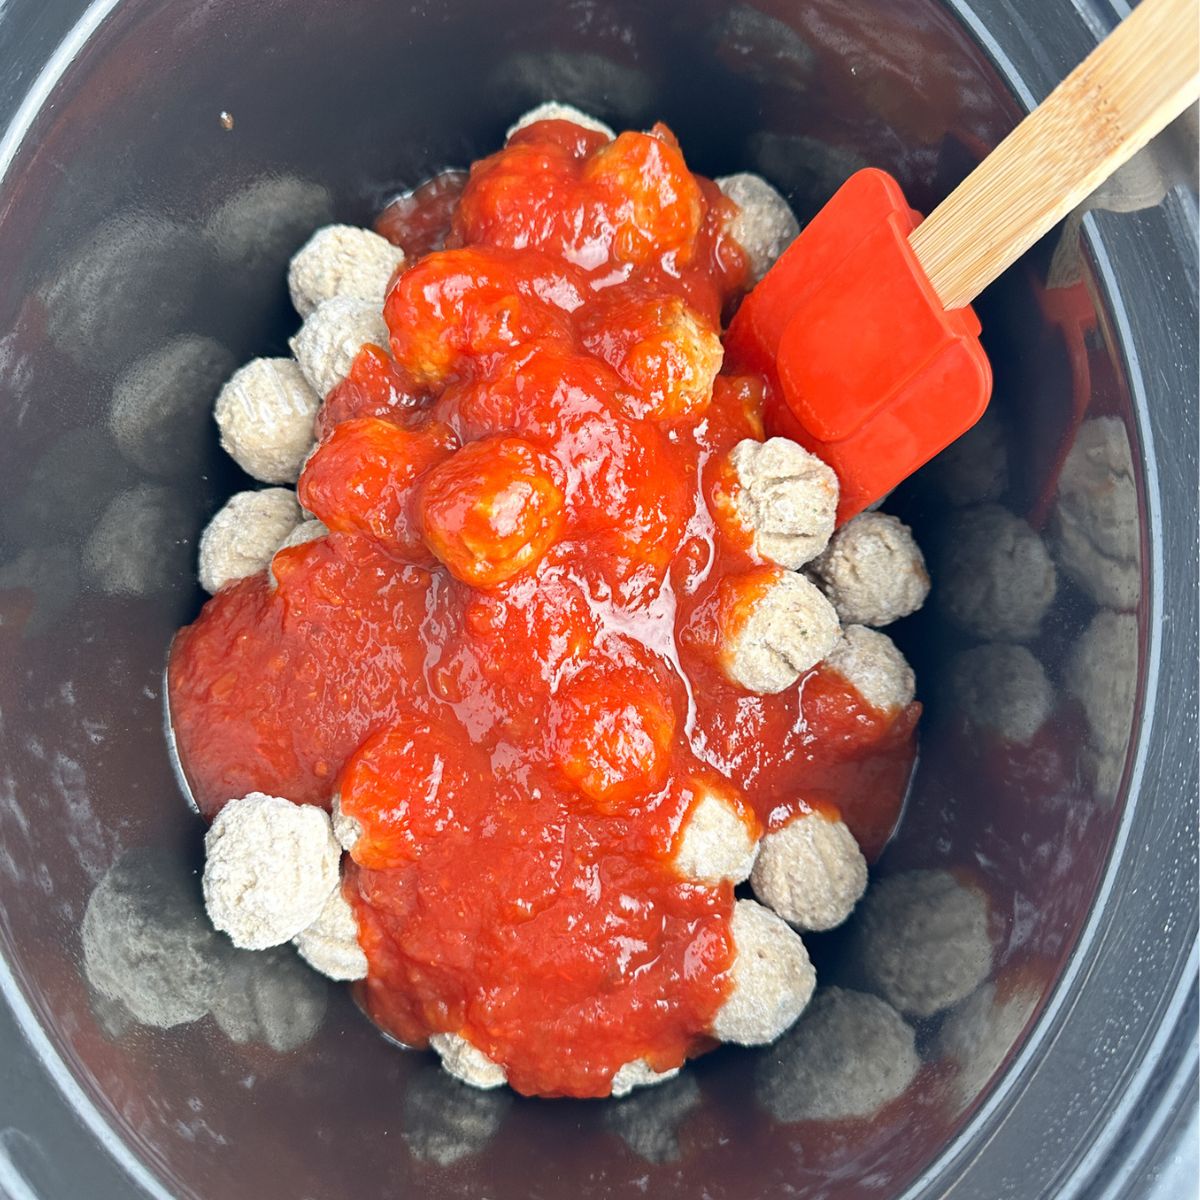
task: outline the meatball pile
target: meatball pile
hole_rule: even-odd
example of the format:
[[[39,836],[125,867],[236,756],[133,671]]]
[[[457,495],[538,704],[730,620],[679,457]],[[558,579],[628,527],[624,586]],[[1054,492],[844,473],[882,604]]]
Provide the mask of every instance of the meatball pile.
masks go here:
[[[490,741],[465,723],[459,745],[436,723],[405,717],[334,749],[307,794],[202,792],[196,799],[213,821],[206,838],[205,899],[211,922],[240,948],[261,950],[291,941],[314,968],[337,980],[365,980],[366,1008],[398,1036],[422,1032],[450,1075],[482,1089],[509,1084],[526,1093],[618,1096],[676,1075],[685,1056],[714,1040],[755,1046],[776,1040],[806,1008],[817,981],[800,933],[832,929],[846,919],[867,887],[867,864],[851,830],[832,807],[790,797],[783,820],[758,813],[741,780],[717,763],[715,721],[705,708],[704,682],[780,712],[817,671],[883,726],[911,707],[914,675],[883,627],[917,610],[930,590],[923,560],[908,528],[892,516],[870,511],[835,530],[839,482],[826,464],[785,438],[763,439],[757,381],[721,375],[720,288],[656,295],[638,272],[686,262],[703,237],[715,257],[741,254],[741,288],[758,280],[799,229],[784,199],[758,176],[735,175],[700,188],[667,131],[621,135],[565,106],[543,106],[511,128],[508,150],[476,166],[455,218],[459,245],[414,261],[375,232],[339,225],[320,228],[292,260],[287,282],[302,323],[287,358],[256,359],[232,374],[215,404],[222,445],[248,474],[268,486],[232,496],[201,537],[199,581],[216,599],[179,643],[173,668],[238,605],[258,604],[280,639],[276,662],[302,656],[288,622],[301,620],[296,588],[351,546],[370,545],[361,559],[428,587],[428,626],[438,623],[445,594],[481,667],[424,665],[446,697],[477,685],[517,724],[516,682],[493,669],[515,614],[532,622],[519,636],[538,648],[551,704],[539,733],[530,791],[568,797],[576,836],[644,838],[649,897],[625,896],[625,906],[679,903],[689,914],[691,968],[706,978],[678,1038],[569,1080],[527,1069],[518,1055],[523,1033],[492,1029],[470,1003],[449,1000],[467,977],[397,947],[427,919],[406,897],[402,929],[383,916],[404,871],[421,871],[428,888],[446,829],[489,826],[485,802],[451,790],[457,765]],[[550,210],[544,228],[568,248],[553,258],[518,233],[522,159],[586,136],[583,188],[605,217],[581,232]],[[185,772],[190,766],[184,707],[201,705],[216,729],[224,718],[218,689],[173,687],[172,708]],[[407,998],[402,1018],[380,996],[416,977],[442,980],[437,997]],[[354,408],[356,379],[396,380],[383,411]],[[426,789],[411,800],[387,790],[397,763]],[[580,587],[576,563],[599,547],[607,574]],[[610,266],[634,282],[592,296],[590,280]],[[621,438],[610,462],[593,460],[597,436]],[[690,461],[693,480],[670,479],[654,466]],[[646,171],[677,171],[672,187],[645,188]],[[489,899],[446,894],[439,903],[464,909]],[[515,248],[523,255],[517,292],[506,290]],[[554,379],[552,405],[529,381]],[[393,629],[410,647],[431,633]],[[548,121],[558,143],[537,140]],[[607,859],[597,850],[596,889]],[[230,678],[241,660],[230,642]]]

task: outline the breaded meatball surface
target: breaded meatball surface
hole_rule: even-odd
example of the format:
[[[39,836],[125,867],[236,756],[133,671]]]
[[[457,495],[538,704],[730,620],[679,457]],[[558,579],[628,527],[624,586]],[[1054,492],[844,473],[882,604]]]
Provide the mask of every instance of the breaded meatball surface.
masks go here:
[[[738,481],[733,501],[741,524],[753,533],[755,551],[761,558],[795,570],[823,551],[834,531],[839,491],[837,477],[828,465],[791,440],[777,437],[760,442],[749,438],[735,445],[728,458]]]
[[[823,594],[809,581],[798,574],[780,571],[764,591],[753,599],[739,626],[729,631],[722,649],[722,664],[729,678],[748,691],[760,694],[776,693],[794,684],[801,675],[827,656],[836,644],[840,631],[835,611]]]
[[[811,564],[810,571],[825,592],[843,622],[871,626],[883,626],[914,612],[922,606],[930,590],[930,581],[923,556],[908,527],[894,517],[880,512],[865,512],[852,519],[835,533],[827,549]]]
[[[267,483],[295,483],[304,461],[314,445],[314,420],[321,401],[296,362],[287,358],[254,359],[234,373],[219,392],[214,409],[222,446],[251,477]]]
[[[815,986],[816,975],[801,939],[782,919],[753,901],[740,900],[735,903],[730,929],[735,948],[731,989],[714,1018],[712,1033],[722,1041],[754,1046],[771,1042],[793,1023],[806,1006]]]
[[[915,697],[915,676],[912,669],[892,640],[886,635],[861,625],[846,625],[841,637],[824,661],[824,665],[847,681],[870,707],[883,712],[891,712],[909,705]]]
[[[205,903],[212,924],[242,949],[259,950],[287,942],[317,921],[338,881],[338,867],[341,853],[330,827],[329,817],[321,809],[256,792],[223,806],[205,836],[206,861],[202,880]]]
[[[786,825],[763,836],[751,876],[751,886],[761,902],[796,927],[810,932],[835,928],[846,919],[866,889],[868,874],[866,862],[852,834],[843,822],[815,812],[795,816]]]
[[[735,203],[740,211],[731,224],[730,231],[735,241],[743,248],[749,262],[751,284],[758,283],[800,232],[799,223],[783,195],[762,177],[753,173],[739,173],[713,180],[723,194]]]
[[[202,588],[213,594],[228,583],[266,569],[280,545],[301,523],[301,510],[292,489],[270,488],[236,493],[212,519],[201,536],[199,551],[199,577]]]
[[[322,303],[336,297],[346,297],[370,302],[382,308],[387,285],[392,275],[405,261],[404,251],[369,229],[337,224],[321,227],[292,258],[288,270],[289,291],[295,308],[302,317],[307,317]]]

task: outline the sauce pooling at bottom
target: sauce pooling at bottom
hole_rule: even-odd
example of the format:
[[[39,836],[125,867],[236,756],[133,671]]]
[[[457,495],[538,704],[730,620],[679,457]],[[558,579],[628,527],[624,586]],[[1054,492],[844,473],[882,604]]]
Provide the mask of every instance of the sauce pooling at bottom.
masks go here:
[[[525,1094],[605,1096],[619,1067],[637,1061],[664,1072],[711,1045],[714,1018],[731,990],[733,881],[683,872],[679,853],[690,822],[707,797],[720,797],[751,839],[809,809],[840,813],[868,855],[879,852],[898,814],[912,763],[918,705],[880,712],[824,663],[776,695],[755,695],[733,683],[706,639],[688,636],[723,582],[762,570],[751,536],[712,500],[738,442],[761,438],[762,379],[720,374],[719,318],[742,291],[745,263],[729,232],[731,205],[687,169],[668,130],[609,139],[559,120],[522,129],[502,152],[476,165],[459,199],[431,188],[432,203],[452,212],[444,249],[407,264],[384,305],[391,346],[365,346],[318,416],[319,445],[299,480],[300,501],[332,530],[328,536],[277,552],[270,570],[224,587],[175,641],[169,671],[171,714],[183,766],[204,815],[253,790],[337,809],[354,836],[343,883],[370,968],[361,992],[371,1018],[401,1041],[420,1046],[434,1033],[460,1033]],[[437,246],[436,215],[404,211],[404,222]]]

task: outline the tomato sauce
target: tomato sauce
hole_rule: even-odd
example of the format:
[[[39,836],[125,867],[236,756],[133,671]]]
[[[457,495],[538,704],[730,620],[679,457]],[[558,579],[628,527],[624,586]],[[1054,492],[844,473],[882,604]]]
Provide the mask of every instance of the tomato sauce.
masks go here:
[[[330,536],[277,553],[269,572],[228,585],[176,639],[169,668],[170,706],[182,765],[204,815],[255,789],[328,808],[333,798],[362,826],[344,878],[370,968],[361,995],[371,1018],[402,1042],[419,1046],[436,1031],[459,1032],[504,1068],[517,1091],[543,1095],[605,1096],[618,1067],[639,1057],[663,1071],[710,1046],[707,1031],[730,983],[732,887],[691,884],[671,864],[690,811],[706,789],[735,797],[748,823],[771,828],[812,807],[841,812],[870,856],[878,853],[896,821],[913,761],[918,706],[880,714],[824,667],[778,696],[748,695],[723,676],[709,618],[726,582],[764,569],[728,516],[726,454],[741,438],[762,436],[763,380],[720,374],[720,323],[745,289],[745,259],[726,231],[732,209],[711,183],[691,174],[666,128],[606,139],[563,121],[522,129],[501,152],[476,164],[460,194],[442,189],[381,219],[399,242],[414,229],[422,246],[446,245],[402,269],[384,302],[391,346],[364,348],[317,418],[319,445],[297,485],[301,503],[330,527]]]

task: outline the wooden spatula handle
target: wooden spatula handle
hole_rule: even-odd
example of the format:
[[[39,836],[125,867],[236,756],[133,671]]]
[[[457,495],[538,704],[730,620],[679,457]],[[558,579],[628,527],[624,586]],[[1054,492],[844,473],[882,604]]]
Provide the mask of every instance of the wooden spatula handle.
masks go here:
[[[968,304],[993,280],[1200,95],[1200,2],[1196,0],[1144,0],[1036,109],[1026,117],[910,236],[909,242],[947,310]]]

